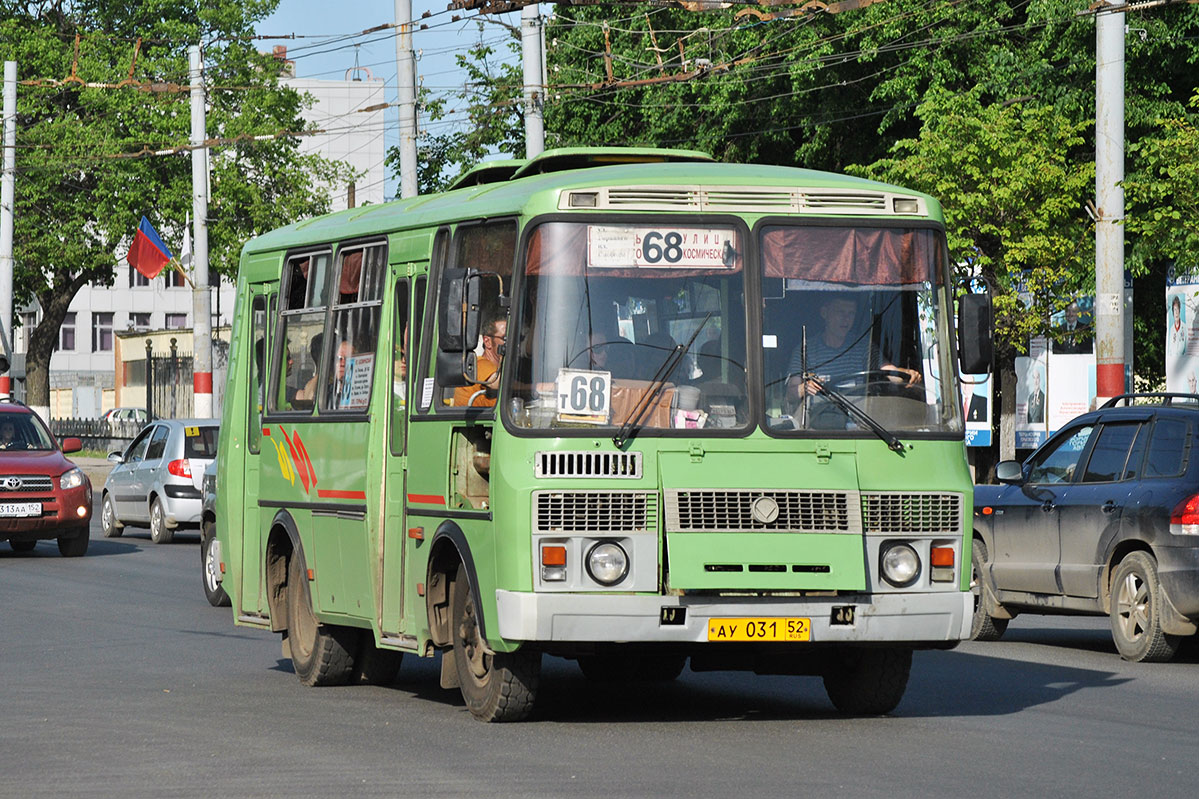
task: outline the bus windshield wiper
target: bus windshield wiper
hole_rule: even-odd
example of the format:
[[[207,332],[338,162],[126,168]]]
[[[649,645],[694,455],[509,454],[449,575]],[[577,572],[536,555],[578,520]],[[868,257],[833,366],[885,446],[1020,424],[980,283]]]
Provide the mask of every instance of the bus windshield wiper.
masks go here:
[[[669,353],[656,372],[649,388],[630,412],[612,439],[619,450],[640,428],[642,421],[662,392],[669,377],[712,316],[712,312],[709,312],[685,344],[677,344]]]
[[[809,380],[817,387],[817,393],[824,395],[856,421],[866,426],[888,445],[890,449],[902,457],[906,457],[903,443],[892,433],[867,413],[842,394],[827,386],[820,380],[813,376],[809,376]]]

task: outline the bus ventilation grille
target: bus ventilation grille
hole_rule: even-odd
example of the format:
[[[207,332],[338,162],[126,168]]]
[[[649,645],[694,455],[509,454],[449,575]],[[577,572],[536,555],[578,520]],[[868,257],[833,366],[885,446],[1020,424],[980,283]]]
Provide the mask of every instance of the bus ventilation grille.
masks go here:
[[[644,533],[657,531],[657,494],[649,492],[617,491],[578,491],[566,492],[538,491],[533,494],[533,533],[550,534],[581,533],[587,534]]]
[[[870,534],[895,534],[904,533],[957,534],[961,532],[962,500],[961,494],[908,492],[862,493],[862,510],[865,533]]]
[[[540,478],[617,478],[638,479],[642,477],[642,452],[554,451],[544,451],[536,453],[535,464],[535,477]]]
[[[627,210],[663,210],[709,212],[853,214],[862,215],[896,214],[891,199],[900,198],[916,201],[919,215],[927,214],[923,202],[917,197],[873,191],[852,191],[797,187],[695,186],[623,186],[586,190],[586,209]],[[570,192],[563,192],[559,201],[560,210],[576,210],[585,206],[572,204]]]
[[[785,531],[808,532],[858,532],[861,528],[856,492],[776,490],[667,490],[666,495],[666,522],[668,531],[697,532]],[[777,508],[777,516],[770,520],[772,506]]]

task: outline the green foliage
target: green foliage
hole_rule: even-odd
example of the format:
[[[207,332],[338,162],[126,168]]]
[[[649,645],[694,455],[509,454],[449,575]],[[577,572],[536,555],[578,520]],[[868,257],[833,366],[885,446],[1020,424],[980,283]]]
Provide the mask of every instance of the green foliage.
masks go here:
[[[1134,240],[1133,256],[1139,263],[1157,258],[1171,260],[1187,266],[1199,265],[1199,91],[1189,101],[1195,112],[1158,120],[1154,131],[1129,147],[1140,168],[1125,181],[1126,202],[1132,210],[1126,217],[1126,227]]]
[[[1021,351],[1030,336],[1046,333],[1049,314],[1060,309],[1077,293],[1093,285],[1091,227],[1082,205],[1094,185],[1094,171],[1084,147],[1088,123],[1071,121],[1049,106],[1028,106],[1023,103],[984,103],[981,88],[954,95],[942,90],[932,90],[915,112],[922,125],[918,138],[901,140],[892,147],[892,157],[850,171],[924,191],[941,199],[945,212],[951,261],[965,275],[977,270],[997,289],[995,297],[997,327],[1002,342]],[[1026,293],[1032,300],[1031,310],[1026,307],[1017,293]]]
[[[118,89],[84,85],[130,82],[185,86],[189,83],[188,45],[204,42],[206,80],[215,87],[209,94],[207,136],[222,139],[303,129],[301,96],[278,85],[278,64],[252,47],[253,24],[277,6],[277,0],[142,0],[136,4],[116,0],[78,0],[74,2],[5,2],[0,20],[0,58],[18,62],[19,79],[34,82],[18,87],[18,164],[15,217],[15,303],[39,300],[45,317],[31,337],[27,367],[30,400],[38,405],[48,394],[48,361],[58,328],[77,289],[85,284],[111,285],[117,261],[125,254],[141,216],[146,214],[173,251],[178,249],[192,204],[190,153],[154,157],[148,153],[189,144],[190,106],[187,91],[147,91],[128,84]],[[294,137],[212,148],[209,216],[210,270],[234,275],[241,243],[255,234],[328,209],[328,198],[313,181],[334,179],[345,169],[298,153]]]

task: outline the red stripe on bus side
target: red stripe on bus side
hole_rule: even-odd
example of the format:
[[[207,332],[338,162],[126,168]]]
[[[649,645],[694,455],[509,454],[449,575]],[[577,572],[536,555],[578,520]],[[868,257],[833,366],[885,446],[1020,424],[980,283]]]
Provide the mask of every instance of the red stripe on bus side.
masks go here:
[[[325,489],[319,489],[317,492],[318,497],[322,498],[339,499],[355,499],[366,500],[366,494],[362,491],[348,491]]]
[[[445,505],[445,497],[438,495],[408,494],[408,502],[413,503],[428,504]]]

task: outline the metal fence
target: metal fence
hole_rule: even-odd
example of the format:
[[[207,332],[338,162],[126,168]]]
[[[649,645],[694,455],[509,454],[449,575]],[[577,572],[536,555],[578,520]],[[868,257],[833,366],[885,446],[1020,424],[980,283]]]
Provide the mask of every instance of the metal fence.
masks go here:
[[[50,424],[51,431],[60,440],[69,437],[77,437],[82,440],[84,449],[106,452],[123,450],[144,427],[142,423],[130,420],[116,421],[109,421],[98,419],[69,418],[52,420]]]

